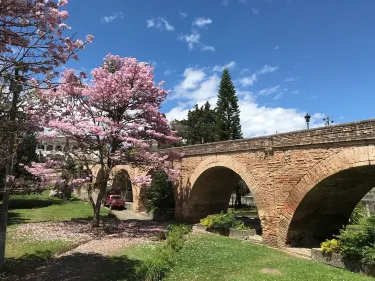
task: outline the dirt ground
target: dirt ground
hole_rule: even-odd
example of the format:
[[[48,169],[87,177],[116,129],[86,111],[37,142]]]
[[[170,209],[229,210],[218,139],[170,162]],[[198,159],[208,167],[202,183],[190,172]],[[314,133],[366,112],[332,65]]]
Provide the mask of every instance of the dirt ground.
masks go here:
[[[25,235],[39,237],[43,235],[44,239],[75,239],[82,244],[68,252],[54,257],[48,262],[38,262],[37,257],[31,255],[13,261],[16,265],[13,270],[0,274],[0,281],[7,281],[80,281],[103,280],[107,281],[124,280],[135,280],[135,269],[139,262],[135,260],[131,260],[126,257],[118,257],[113,255],[122,248],[128,247],[151,240],[158,236],[165,226],[165,224],[147,220],[128,219],[121,221],[114,218],[105,220],[100,230],[92,230],[88,221],[82,221],[78,220],[70,222],[46,223],[33,223],[22,225],[20,231]]]

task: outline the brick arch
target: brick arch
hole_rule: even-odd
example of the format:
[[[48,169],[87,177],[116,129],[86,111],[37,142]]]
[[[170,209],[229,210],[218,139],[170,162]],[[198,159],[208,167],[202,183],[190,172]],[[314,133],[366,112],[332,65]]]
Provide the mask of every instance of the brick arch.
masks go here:
[[[139,185],[135,182],[135,179],[139,176],[143,176],[147,175],[148,171],[148,169],[144,167],[137,167],[130,165],[115,165],[111,170],[110,175],[109,182],[113,182],[114,179],[119,172],[123,171],[123,170],[127,172],[130,178],[131,183],[132,187],[133,203],[133,211],[136,212],[144,211],[145,209],[144,204],[142,200],[143,192],[146,190]]]
[[[277,229],[277,245],[283,247],[286,242],[288,233],[294,214],[304,198],[320,183],[328,178],[332,177],[336,174],[356,167],[373,166],[375,165],[375,146],[362,146],[360,147],[349,147],[339,152],[324,159],[312,167],[301,179],[288,195],[283,207],[279,213],[279,221]]]
[[[203,161],[198,165],[187,179],[183,186],[190,186],[190,195],[194,188],[198,188],[196,184],[201,175],[212,168],[226,168],[230,170],[239,176],[247,185],[251,191],[254,197],[255,202],[258,209],[258,214],[262,221],[265,214],[265,208],[263,205],[264,200],[258,195],[258,183],[250,172],[246,169],[246,165],[236,160],[229,156],[223,155],[217,156],[211,156]],[[189,201],[184,203],[189,204]],[[190,201],[191,197],[187,200]]]

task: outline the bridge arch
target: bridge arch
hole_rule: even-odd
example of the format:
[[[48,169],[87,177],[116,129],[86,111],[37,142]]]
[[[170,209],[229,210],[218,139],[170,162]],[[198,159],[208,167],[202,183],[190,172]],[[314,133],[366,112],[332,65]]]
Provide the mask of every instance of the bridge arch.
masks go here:
[[[279,214],[279,221],[277,231],[277,244],[282,247],[289,243],[292,246],[317,246],[319,243],[337,233],[342,226],[348,223],[348,220],[354,208],[366,193],[368,193],[375,185],[375,146],[361,146],[359,147],[348,147],[314,165],[301,179],[289,194]]]
[[[183,216],[186,221],[197,222],[201,218],[213,213],[217,213],[228,208],[229,199],[236,184],[241,179],[245,182],[253,194],[258,210],[259,218],[263,218],[265,210],[261,201],[258,200],[258,185],[252,174],[247,170],[245,165],[229,156],[221,155],[209,157],[200,163],[195,169],[183,185],[189,188],[189,193],[185,200],[185,206],[183,209]]]

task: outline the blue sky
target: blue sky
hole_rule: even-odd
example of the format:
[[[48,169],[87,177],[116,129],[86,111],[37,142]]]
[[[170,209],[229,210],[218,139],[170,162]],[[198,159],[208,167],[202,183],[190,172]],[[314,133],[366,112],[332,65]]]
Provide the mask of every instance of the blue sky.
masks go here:
[[[375,117],[375,1],[371,0],[157,0],[110,0],[104,1],[70,0],[67,9],[70,15],[69,24],[78,37],[84,38],[86,34],[93,34],[96,40],[80,53],[80,61],[67,65],[88,72],[101,64],[104,56],[109,53],[153,63],[155,69],[156,81],[165,80],[167,88],[173,91],[161,109],[169,119],[182,119],[195,103],[202,104],[207,100],[215,105],[219,79],[224,65],[229,68],[238,93],[241,112],[241,124],[246,137],[296,130],[305,128],[304,117],[305,112],[311,113],[313,126],[321,126],[324,113],[333,116],[336,123],[350,122]]]

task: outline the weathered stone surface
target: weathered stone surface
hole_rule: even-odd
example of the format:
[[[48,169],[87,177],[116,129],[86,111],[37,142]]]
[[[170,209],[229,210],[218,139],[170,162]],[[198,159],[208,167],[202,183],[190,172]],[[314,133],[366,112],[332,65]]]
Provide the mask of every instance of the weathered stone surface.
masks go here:
[[[256,235],[256,231],[257,230],[253,229],[240,230],[232,229],[233,228],[229,229],[229,237],[231,237],[241,239],[246,239],[250,236],[254,236]]]
[[[197,222],[208,214],[217,213],[228,208],[229,199],[234,187],[240,178],[245,181],[253,193],[262,227],[263,244],[283,247],[286,243],[295,244],[313,244],[330,237],[341,225],[346,223],[350,213],[356,204],[375,184],[375,180],[372,176],[375,172],[375,119],[358,122],[256,138],[183,147],[172,148],[184,154],[182,161],[175,164],[181,166],[180,182],[175,186],[175,217],[180,221]],[[142,190],[133,185],[134,207],[135,211],[143,209],[140,199]],[[123,166],[115,169],[126,169],[131,178],[147,174],[147,170]]]
[[[318,262],[333,266],[335,267],[347,269],[354,272],[361,272],[371,276],[375,276],[375,268],[374,266],[370,267],[366,267],[362,266],[359,262],[348,259],[343,257],[339,254],[335,253],[329,256],[323,254],[322,250],[318,248],[314,248],[311,250],[312,258],[312,259]]]

